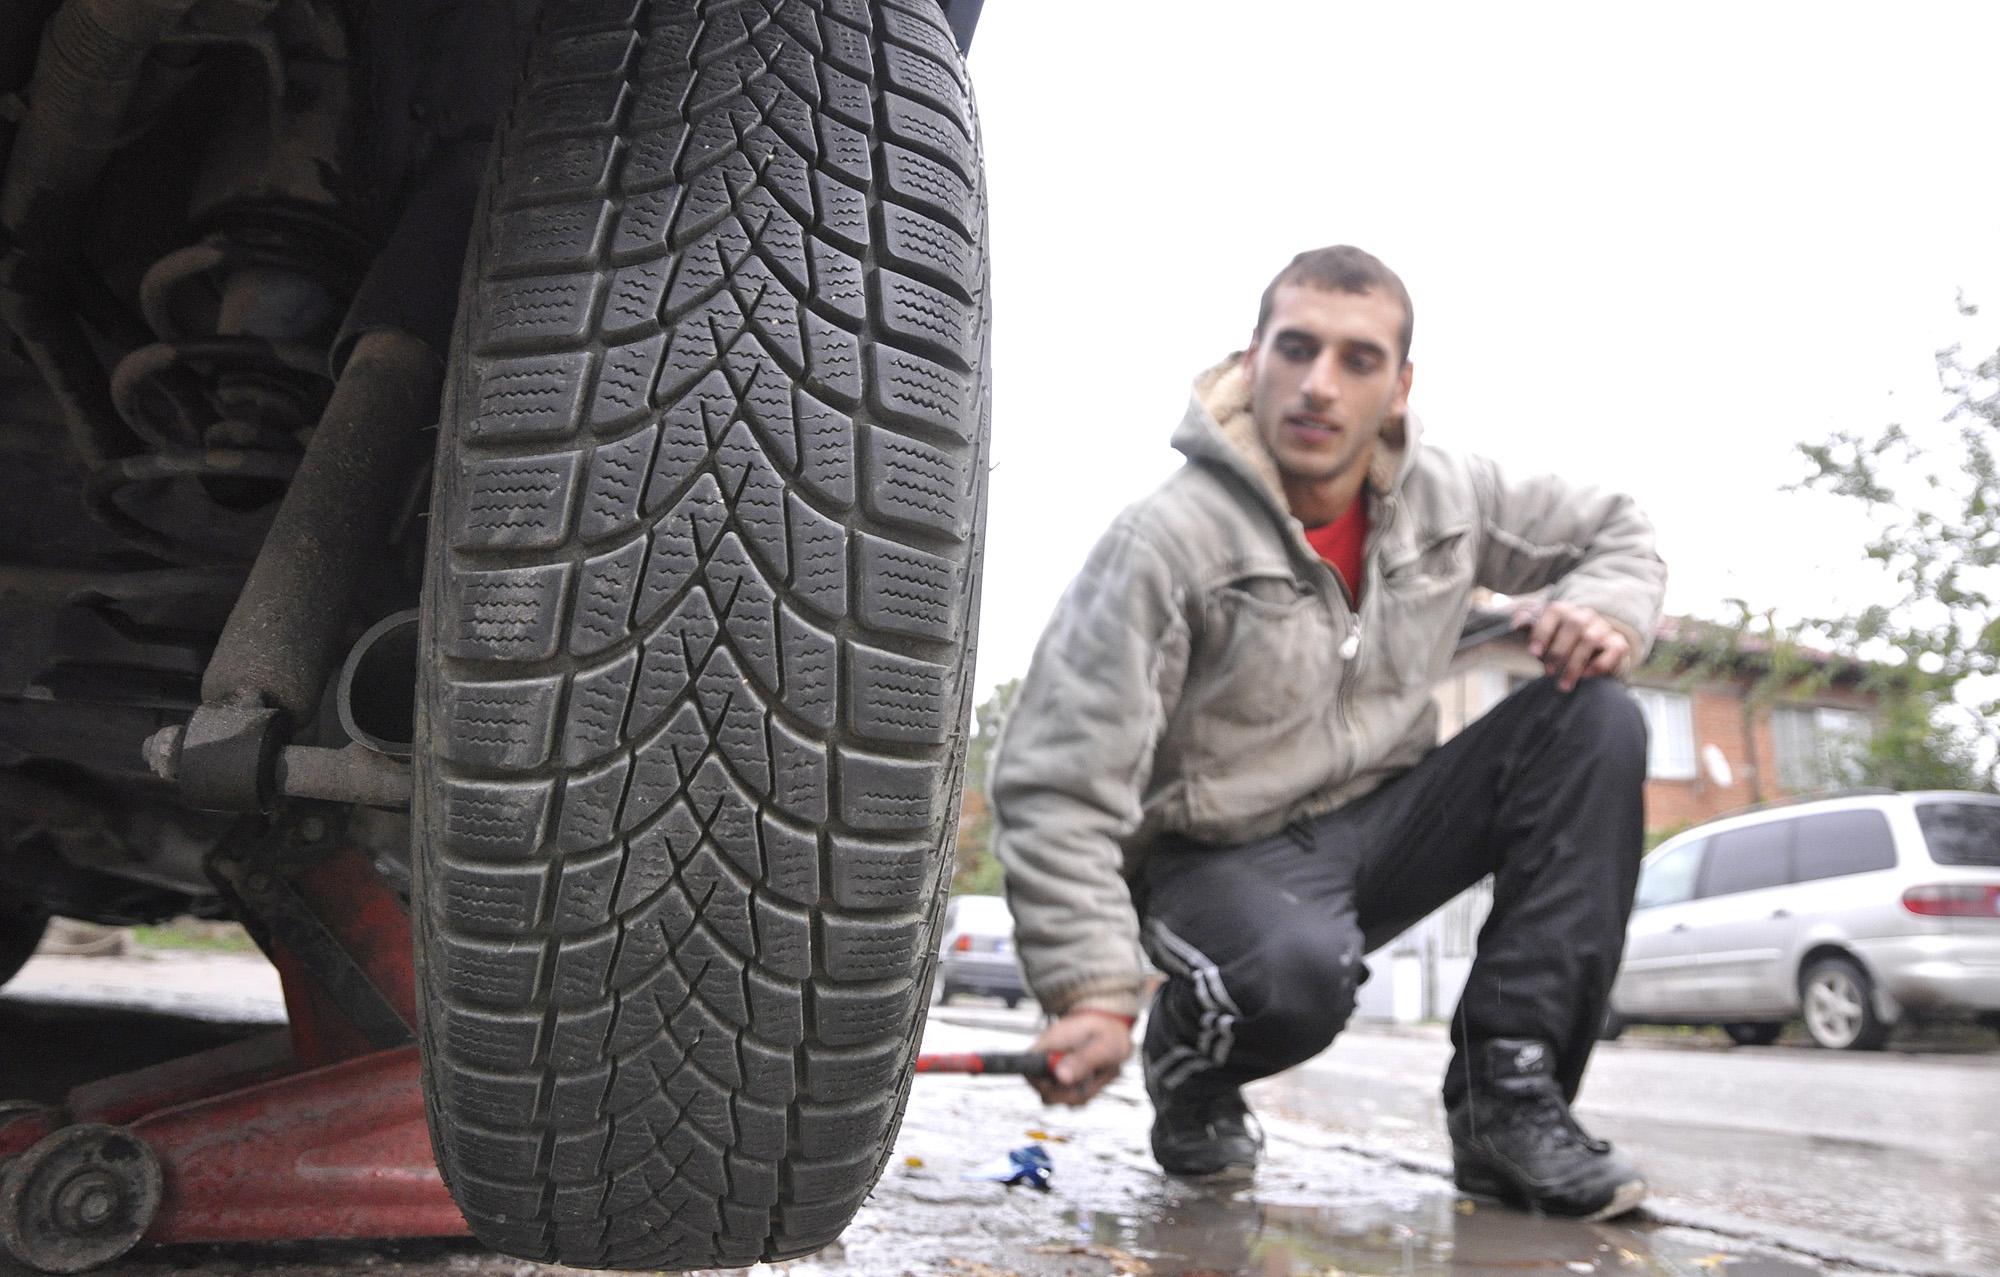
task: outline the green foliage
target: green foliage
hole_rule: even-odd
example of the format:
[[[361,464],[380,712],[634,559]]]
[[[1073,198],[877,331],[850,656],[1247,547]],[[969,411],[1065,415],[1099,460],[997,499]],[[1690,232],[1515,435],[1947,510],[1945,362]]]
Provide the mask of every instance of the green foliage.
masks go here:
[[[226,953],[257,953],[258,948],[254,940],[238,924],[226,922],[206,922],[194,919],[179,919],[162,925],[135,927],[132,932],[133,942],[140,949],[163,950],[181,950]]]
[[[1676,675],[1685,688],[1706,678],[1733,679],[1750,676],[1747,698],[1749,709],[1766,709],[1778,702],[1804,700],[1826,691],[1840,669],[1807,641],[1806,623],[1780,624],[1774,611],[1754,612],[1745,600],[1732,598],[1726,601],[1733,615],[1723,622],[1686,621],[1674,639],[1657,643],[1646,664],[1649,671]]]
[[[952,894],[1003,895],[1003,878],[999,862],[983,847],[969,865],[965,857],[961,856],[952,883]]]
[[[1902,790],[1938,789],[1989,790],[1993,787],[1990,773],[1980,765],[1976,746],[1967,734],[1939,721],[1939,713],[1925,698],[1907,695],[1884,697],[1876,727],[1863,760],[1864,783]]]
[[[997,685],[974,710],[974,733],[968,744],[963,805],[958,832],[953,877],[953,891],[960,893],[999,894],[1001,881],[1000,867],[991,850],[992,814],[986,798],[991,756],[1021,687],[1017,677]]]
[[[1950,404],[1941,423],[1915,431],[1893,422],[1871,437],[1845,431],[1798,448],[1809,469],[1800,486],[1862,503],[1880,530],[1864,549],[1892,581],[1889,600],[1844,616],[1816,618],[1811,624],[1848,650],[1889,653],[1871,687],[1882,699],[1878,727],[1865,760],[1866,781],[1900,788],[1937,787],[1995,789],[2000,777],[2000,624],[2000,485],[2000,351],[1972,363],[1957,344],[1936,353],[1940,385]],[[1961,300],[1961,314],[1977,312]]]

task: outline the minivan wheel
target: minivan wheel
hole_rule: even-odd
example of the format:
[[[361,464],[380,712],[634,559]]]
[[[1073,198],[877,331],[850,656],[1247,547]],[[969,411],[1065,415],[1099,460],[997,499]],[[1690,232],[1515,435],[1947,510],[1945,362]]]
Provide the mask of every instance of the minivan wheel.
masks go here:
[[[1837,1050],[1878,1050],[1887,1040],[1891,1028],[1874,1011],[1871,982],[1864,970],[1847,958],[1830,957],[1817,960],[1807,968],[1801,981],[1803,1015],[1809,1034],[1820,1047]]]
[[[1625,1018],[1607,1008],[1597,1035],[1597,1040],[1607,1042],[1614,1041],[1621,1037],[1627,1025]]]
[[[1780,1035],[1783,1025],[1776,1023],[1734,1023],[1722,1025],[1724,1032],[1736,1046],[1768,1046],[1775,1042]]]

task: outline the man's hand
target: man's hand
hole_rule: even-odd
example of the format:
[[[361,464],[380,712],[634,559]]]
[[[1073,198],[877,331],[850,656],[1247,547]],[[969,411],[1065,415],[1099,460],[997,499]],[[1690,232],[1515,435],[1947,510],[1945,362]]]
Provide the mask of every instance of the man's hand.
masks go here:
[[[1122,1017],[1094,1010],[1075,1010],[1063,1016],[1042,1033],[1029,1049],[1061,1054],[1049,1078],[1028,1079],[1045,1102],[1081,1107],[1118,1076],[1123,1063],[1132,1053],[1132,1030]]]
[[[1630,645],[1623,633],[1590,607],[1554,601],[1543,606],[1538,613],[1528,608],[1515,613],[1515,624],[1531,624],[1528,647],[1530,655],[1540,660],[1547,674],[1557,677],[1559,691],[1572,691],[1582,678],[1616,674],[1630,654]]]

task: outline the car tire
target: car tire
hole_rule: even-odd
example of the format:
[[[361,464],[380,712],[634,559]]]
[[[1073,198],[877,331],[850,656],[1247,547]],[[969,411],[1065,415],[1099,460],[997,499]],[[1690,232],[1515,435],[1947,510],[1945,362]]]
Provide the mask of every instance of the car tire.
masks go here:
[[[1892,1028],[1881,1019],[1874,1008],[1872,982],[1866,972],[1852,960],[1840,956],[1816,959],[1805,969],[1800,982],[1802,1011],[1807,1031],[1817,1045],[1833,1050],[1874,1050],[1883,1047]]]
[[[1722,1026],[1724,1032],[1732,1043],[1739,1046],[1767,1046],[1773,1044],[1781,1034],[1784,1025],[1777,1023],[1729,1023]]]
[[[941,984],[937,1001],[940,1006],[950,1003],[948,1002],[961,991],[953,984],[947,982]]]
[[[0,903],[0,987],[16,975],[35,953],[50,921],[48,915],[23,905]]]
[[[1617,1041],[1623,1034],[1628,1024],[1624,1017],[1607,1008],[1598,1031],[1597,1040],[1601,1042]]]
[[[473,1231],[488,1246],[540,1262],[676,1270],[782,1260],[820,1249],[844,1229],[880,1174],[902,1117],[923,1017],[964,760],[987,464],[985,199],[976,127],[958,49],[929,0],[839,0],[766,9],[704,0],[557,0],[549,4],[476,216],[441,420],[422,615],[414,902],[424,1084],[439,1167]]]
[[[1003,998],[1003,1002],[1006,1009],[1011,1010],[1015,1009],[1019,1006],[1021,999],[1019,995],[1008,995]]]

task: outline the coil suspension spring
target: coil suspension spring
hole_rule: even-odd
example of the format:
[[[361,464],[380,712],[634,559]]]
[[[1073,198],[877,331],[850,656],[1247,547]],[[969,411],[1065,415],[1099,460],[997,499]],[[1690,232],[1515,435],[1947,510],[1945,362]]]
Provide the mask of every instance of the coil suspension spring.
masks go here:
[[[111,373],[110,398],[118,414],[149,451],[113,461],[93,475],[85,494],[97,514],[137,549],[167,562],[198,565],[246,564],[253,559],[332,387],[327,353],[358,277],[362,255],[352,234],[317,210],[264,206],[231,210],[194,243],[161,257],[146,271],[140,286],[140,311],[155,340],[120,358]]]

